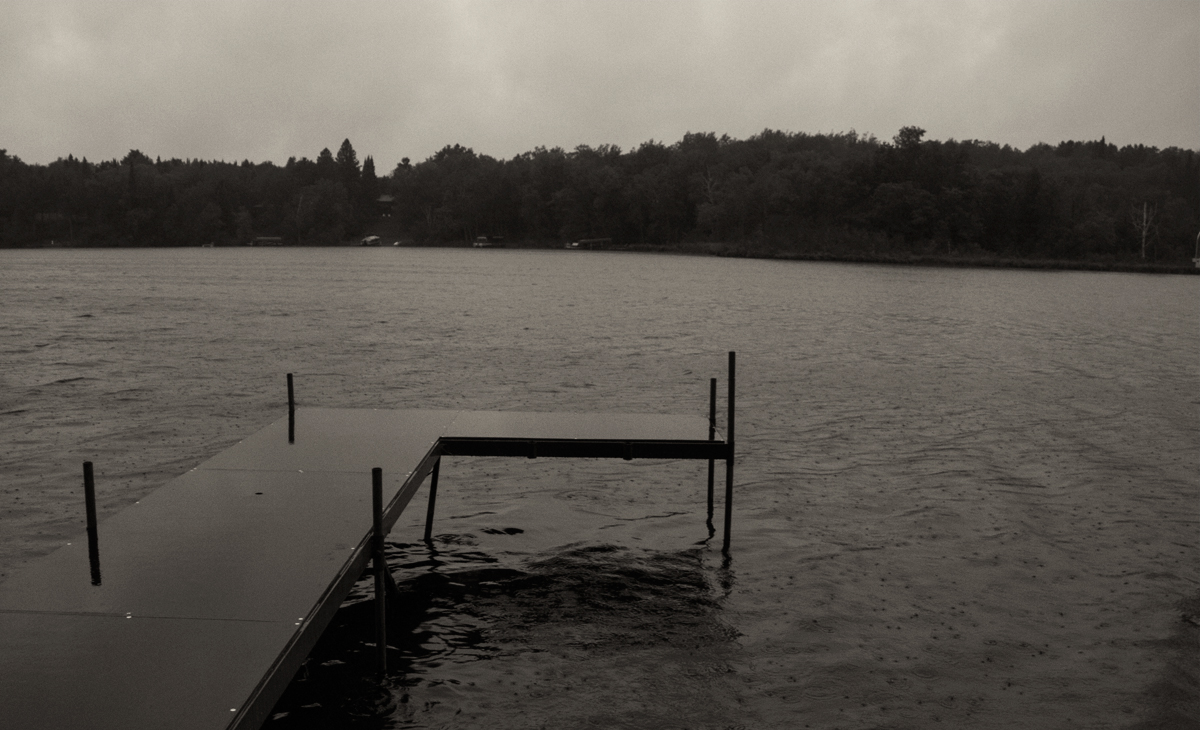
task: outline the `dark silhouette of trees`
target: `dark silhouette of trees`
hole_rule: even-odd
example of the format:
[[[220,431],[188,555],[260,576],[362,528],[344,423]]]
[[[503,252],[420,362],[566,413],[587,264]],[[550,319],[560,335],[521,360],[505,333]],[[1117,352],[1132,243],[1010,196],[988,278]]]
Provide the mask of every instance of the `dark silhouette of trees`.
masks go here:
[[[349,139],[345,139],[340,147],[335,160],[341,182],[348,187],[356,185],[359,179],[360,171],[356,153]]]
[[[1200,220],[1200,154],[1192,150],[1135,145],[1119,148],[1103,139],[1035,145],[1026,150],[975,140],[929,140],[921,127],[905,126],[888,142],[854,132],[814,135],[767,130],[743,140],[703,132],[687,134],[673,145],[651,140],[625,152],[616,146],[536,149],[503,161],[450,144],[420,163],[405,158],[381,179],[370,155],[361,162],[348,138],[334,154],[323,148],[315,160],[290,158],[285,165],[154,159],[135,149],[119,160],[94,163],[68,155],[48,165],[28,165],[0,149],[0,246],[42,245],[52,240],[82,245],[184,245],[245,243],[257,236],[279,236],[291,244],[334,244],[385,224],[397,236],[428,244],[463,244],[485,234],[531,245],[554,245],[581,238],[608,238],[617,246],[669,247],[715,241],[730,251],[849,258],[927,255],[1141,262],[1189,263]]]
[[[379,189],[379,182],[376,173],[373,158],[368,155],[363,162],[360,181],[361,185],[358,198],[363,209],[369,213],[374,210],[375,203],[380,194]]]
[[[328,148],[324,148],[318,155],[316,162],[316,169],[317,177],[321,179],[336,179],[339,175],[339,167],[332,154]]]

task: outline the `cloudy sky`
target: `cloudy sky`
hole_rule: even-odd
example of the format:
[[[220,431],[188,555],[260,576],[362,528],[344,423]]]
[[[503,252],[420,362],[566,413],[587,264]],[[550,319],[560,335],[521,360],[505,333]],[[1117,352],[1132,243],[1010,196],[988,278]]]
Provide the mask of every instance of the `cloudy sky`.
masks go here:
[[[810,133],[855,130],[889,140],[902,125],[921,125],[932,139],[984,139],[1017,146],[1105,136],[1111,143],[1200,148],[1200,0],[594,0],[430,1],[134,0],[2,0],[0,15],[0,147],[30,163],[46,163],[69,153],[94,160],[120,158],[133,147],[152,156],[284,162],[290,156],[312,156],[349,138],[361,159],[370,154],[383,174],[404,156],[419,162],[445,145],[458,143],[501,159],[541,146],[618,145],[626,150],[650,139],[671,143],[690,130],[745,137],[767,128]]]

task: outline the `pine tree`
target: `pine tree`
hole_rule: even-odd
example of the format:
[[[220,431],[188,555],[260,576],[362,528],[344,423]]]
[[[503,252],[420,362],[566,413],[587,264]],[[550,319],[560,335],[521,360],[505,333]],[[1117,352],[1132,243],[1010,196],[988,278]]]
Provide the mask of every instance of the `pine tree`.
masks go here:
[[[349,190],[359,179],[360,174],[359,165],[355,151],[349,140],[345,138],[336,156],[336,162],[342,182],[346,185]]]
[[[334,179],[338,173],[338,166],[332,154],[328,148],[324,148],[319,154],[316,163],[318,177],[324,179]]]
[[[367,156],[363,163],[362,170],[361,183],[362,195],[368,205],[373,205],[375,200],[378,196],[378,182],[373,159],[371,156]]]

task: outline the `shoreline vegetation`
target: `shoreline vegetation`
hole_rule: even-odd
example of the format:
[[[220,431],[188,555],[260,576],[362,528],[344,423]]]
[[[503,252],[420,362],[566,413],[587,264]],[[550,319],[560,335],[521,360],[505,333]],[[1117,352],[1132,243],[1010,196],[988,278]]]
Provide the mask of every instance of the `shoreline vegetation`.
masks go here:
[[[824,252],[806,252],[765,247],[701,242],[673,246],[633,245],[598,250],[621,253],[650,253],[751,259],[881,265],[957,268],[981,268],[1191,275],[1200,275],[1200,266],[1132,261],[1086,261],[932,254],[883,255]],[[458,242],[417,244],[410,241],[396,241],[395,248],[470,248],[469,244]],[[129,246],[73,246],[68,242],[55,242],[54,245],[20,247],[26,249],[133,248]],[[344,241],[334,244],[283,244],[287,248],[361,247],[357,241]],[[502,247],[513,250],[561,250],[562,246],[554,245],[524,244],[520,242]],[[137,248],[169,248],[162,246],[140,246]],[[213,247],[244,247],[231,244]]]
[[[314,160],[290,158],[286,164],[153,159],[134,149],[124,159],[95,163],[69,156],[46,165],[29,165],[0,149],[0,247],[6,248],[380,245],[452,246],[483,245],[547,249],[603,241],[603,249],[759,258],[905,265],[1056,269],[1200,274],[1200,151],[1070,141],[1021,149],[975,140],[926,140],[920,127],[905,127],[889,142],[852,132],[811,135],[768,130],[744,140],[693,132],[671,145],[650,141],[626,152],[615,146],[538,149],[501,161],[459,145],[447,146],[421,163],[406,158],[380,177],[370,156],[360,163],[348,138],[334,155],[327,147]]]
[[[1040,259],[1021,259],[978,255],[926,254],[890,255],[792,251],[768,248],[748,248],[723,244],[708,244],[684,248],[681,253],[740,258],[888,265],[963,268],[985,268],[1053,270],[1200,275],[1200,267],[1157,263],[1105,261],[1083,261]]]

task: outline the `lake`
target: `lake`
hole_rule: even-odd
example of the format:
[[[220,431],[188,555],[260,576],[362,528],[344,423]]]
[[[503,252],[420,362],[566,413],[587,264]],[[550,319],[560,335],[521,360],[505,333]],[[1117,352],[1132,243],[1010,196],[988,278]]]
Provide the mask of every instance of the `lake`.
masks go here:
[[[737,496],[730,561],[705,525],[705,465],[697,462],[446,458],[442,466],[434,546],[420,543],[424,510],[410,507],[390,536],[389,562],[406,600],[394,608],[396,660],[384,686],[372,679],[368,583],[353,595],[265,727],[464,727],[865,728],[1156,727],[1195,721],[1200,559],[1200,278],[1127,274],[950,269],[724,259],[610,252],[380,248],[0,251],[0,577],[83,531],[80,462],[95,461],[102,519],[286,413],[285,373],[292,372],[301,406],[679,413],[707,414],[708,378],[724,378],[727,351],[738,351]]]

